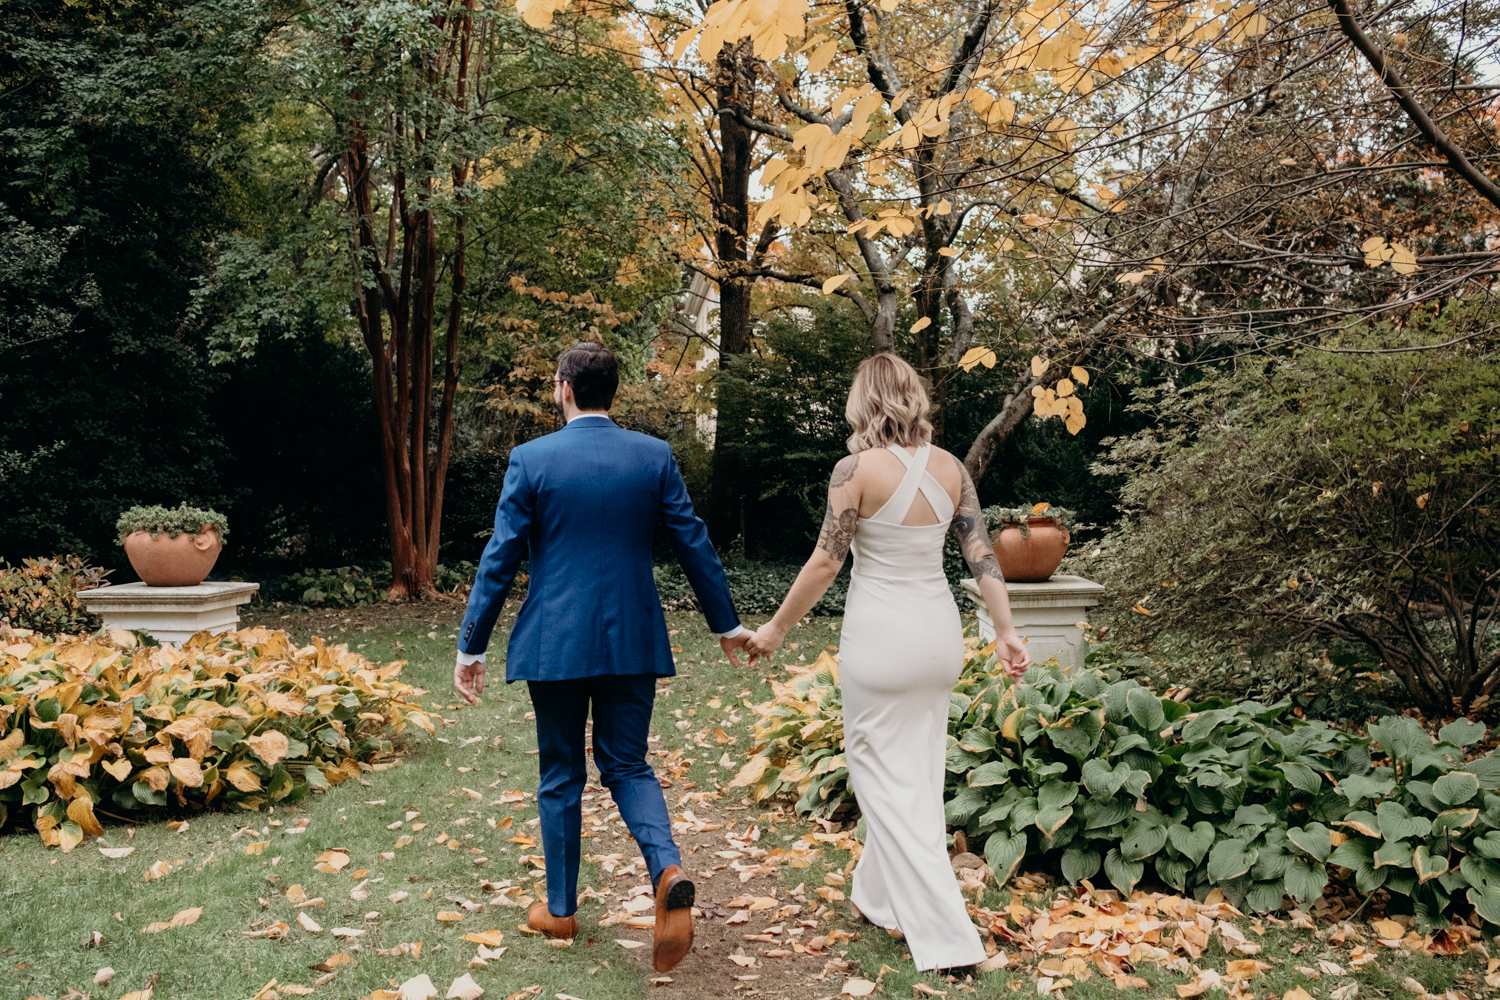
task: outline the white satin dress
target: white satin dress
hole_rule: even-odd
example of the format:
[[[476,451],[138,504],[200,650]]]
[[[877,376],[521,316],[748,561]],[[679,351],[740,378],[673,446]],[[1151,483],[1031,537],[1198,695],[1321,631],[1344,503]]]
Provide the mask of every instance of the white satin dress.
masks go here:
[[[969,915],[947,854],[943,793],[949,697],[962,669],[964,648],[959,614],[943,569],[942,552],[955,508],[948,494],[926,469],[931,447],[923,446],[911,457],[898,447],[889,448],[909,470],[893,496],[874,516],[859,521],[851,546],[854,558],[840,645],[840,682],[843,700],[846,756],[854,793],[867,825],[865,847],[853,875],[851,900],[872,923],[902,931],[919,971],[983,963],[987,955]],[[940,519],[932,525],[902,525],[919,489]]]

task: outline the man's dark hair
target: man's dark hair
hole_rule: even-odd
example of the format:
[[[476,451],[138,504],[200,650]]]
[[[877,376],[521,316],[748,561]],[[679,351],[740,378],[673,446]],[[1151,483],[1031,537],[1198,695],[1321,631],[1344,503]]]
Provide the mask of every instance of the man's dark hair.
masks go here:
[[[611,405],[619,384],[617,359],[613,351],[603,344],[592,342],[580,342],[562,353],[558,361],[558,379],[572,384],[575,402],[580,410],[607,410]]]

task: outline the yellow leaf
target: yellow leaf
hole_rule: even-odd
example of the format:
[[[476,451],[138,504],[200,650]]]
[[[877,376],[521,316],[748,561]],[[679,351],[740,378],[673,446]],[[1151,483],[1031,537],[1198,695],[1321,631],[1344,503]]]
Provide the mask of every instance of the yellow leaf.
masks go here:
[[[273,766],[285,758],[289,748],[288,738],[282,733],[273,730],[254,736],[247,737],[243,740],[261,761],[269,767]]]
[[[1413,252],[1403,244],[1393,243],[1389,246],[1390,254],[1389,258],[1393,269],[1399,274],[1411,274],[1420,269]]]
[[[1425,508],[1430,498],[1430,493],[1424,493],[1416,498],[1416,503],[1419,508]]]
[[[1040,377],[1047,369],[1050,363],[1039,356],[1033,356],[1030,362],[1030,367],[1033,377]]]
[[[492,948],[500,946],[503,941],[503,933],[497,928],[482,932],[472,932],[463,936],[462,940],[484,945]]]
[[[1061,397],[1066,397],[1071,395],[1074,390],[1074,384],[1070,379],[1064,378],[1057,381],[1055,389],[1057,395]]]
[[[67,815],[86,835],[98,837],[103,836],[104,832],[94,813],[92,800],[85,794],[81,794],[68,804]]]
[[[909,332],[914,333],[919,332],[931,325],[931,318],[927,316],[922,316],[909,328]]]
[[[1300,987],[1294,987],[1284,993],[1282,1000],[1313,1000],[1313,997],[1307,991]]]
[[[1153,612],[1146,608],[1141,603],[1135,603],[1132,608],[1135,613],[1147,616],[1152,616]]]
[[[1085,385],[1089,385],[1090,377],[1087,370],[1079,366],[1073,366],[1070,371],[1071,376],[1075,381]]]
[[[1034,213],[1027,213],[1021,217],[1020,221],[1024,224],[1033,228],[1041,228],[1052,225],[1056,222],[1056,218],[1044,216]]]
[[[939,247],[938,254],[944,257],[957,257],[963,252],[950,246]]]
[[[439,911],[436,916],[437,920],[443,922],[461,922],[464,918],[463,914],[457,911]]]
[[[838,39],[833,39],[819,46],[808,59],[807,72],[814,74],[819,73],[827,67],[836,53],[840,44]]]
[[[996,362],[996,356],[992,349],[985,347],[973,347],[960,359],[959,364],[965,372],[969,372],[982,363],[988,368],[993,368]]]
[[[1374,236],[1364,240],[1360,247],[1361,251],[1367,254],[1385,247],[1385,241],[1383,237],[1379,236]]]
[[[322,929],[320,925],[304,911],[298,913],[297,918],[298,923],[306,930],[311,933],[320,933]]]
[[[1076,435],[1085,425],[1085,419],[1081,414],[1075,413],[1069,413],[1064,420],[1065,427],[1071,435]]]
[[[671,61],[676,61],[680,59],[685,52],[687,48],[702,29],[701,24],[688,31],[681,33],[676,40],[671,56]]]
[[[251,856],[260,855],[269,844],[269,841],[261,841],[246,844],[242,853],[247,856]]]
[[[828,278],[822,285],[822,294],[826,295],[830,294],[847,281],[852,275],[845,273]]]
[[[998,251],[1007,251],[1015,246],[1014,242],[1010,237],[1005,237],[995,241],[994,248]]]
[[[169,772],[183,786],[191,788],[201,787],[203,783],[203,772],[199,762],[190,758],[174,758],[168,765]]]
[[[245,792],[262,790],[262,785],[259,777],[245,760],[233,762],[223,773],[226,779],[237,789]]]
[[[127,759],[113,761],[101,761],[101,767],[117,781],[123,783],[128,779],[132,771],[131,762]]]

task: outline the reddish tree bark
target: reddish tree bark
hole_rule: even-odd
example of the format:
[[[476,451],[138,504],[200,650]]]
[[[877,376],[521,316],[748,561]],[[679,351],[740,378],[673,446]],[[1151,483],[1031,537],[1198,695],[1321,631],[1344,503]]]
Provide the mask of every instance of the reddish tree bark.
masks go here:
[[[460,213],[452,217],[453,245],[445,253],[439,245],[439,228],[447,219],[436,205],[439,177],[427,121],[406,119],[399,110],[394,117],[393,135],[409,144],[422,175],[409,199],[406,170],[383,171],[373,163],[370,130],[357,119],[349,121],[347,150],[343,158],[344,177],[355,218],[351,249],[357,282],[356,311],[364,345],[372,361],[373,397],[380,433],[382,478],[392,564],[391,599],[415,599],[433,592],[440,539],[444,484],[452,447],[455,400],[458,386],[457,345],[462,326],[466,277],[466,222]],[[424,66],[424,81],[439,104],[460,117],[469,110],[473,0],[465,0],[452,15],[440,15],[434,22],[449,43]],[[443,328],[444,363],[440,373],[434,360],[439,323],[435,306],[441,277],[448,276],[448,306]],[[459,155],[450,170],[453,189],[459,197],[470,176],[471,162]],[[375,215],[380,194],[387,201],[385,233],[376,234]],[[441,397],[434,414],[434,387],[441,378]],[[391,265],[399,250],[399,267],[393,279]]]

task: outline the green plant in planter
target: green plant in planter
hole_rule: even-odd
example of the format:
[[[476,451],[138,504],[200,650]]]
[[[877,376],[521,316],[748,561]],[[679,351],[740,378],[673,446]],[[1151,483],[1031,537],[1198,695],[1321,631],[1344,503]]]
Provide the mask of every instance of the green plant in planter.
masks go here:
[[[1069,509],[1042,503],[1037,504],[1009,508],[998,506],[991,506],[982,511],[987,529],[992,533],[1008,525],[1013,525],[1018,527],[1023,538],[1030,538],[1030,518],[1050,518],[1063,530],[1072,534],[1077,522],[1076,513]]]
[[[132,507],[122,513],[116,523],[118,538],[121,544],[127,536],[136,531],[146,532],[154,538],[164,533],[174,538],[182,534],[198,535],[205,527],[216,529],[221,545],[226,544],[228,530],[226,517],[214,510],[191,507],[185,503],[176,508],[166,508],[159,505]]]

